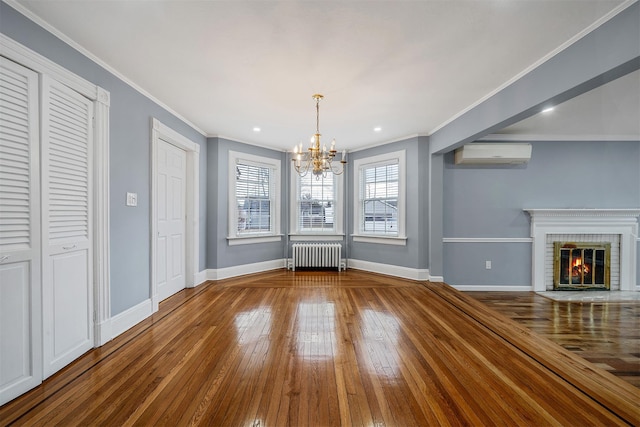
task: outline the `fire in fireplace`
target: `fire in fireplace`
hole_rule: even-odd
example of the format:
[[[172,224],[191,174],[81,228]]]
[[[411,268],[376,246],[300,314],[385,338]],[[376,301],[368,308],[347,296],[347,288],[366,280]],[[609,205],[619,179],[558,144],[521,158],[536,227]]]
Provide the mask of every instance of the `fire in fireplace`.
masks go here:
[[[590,242],[554,242],[554,290],[610,290],[610,243]]]

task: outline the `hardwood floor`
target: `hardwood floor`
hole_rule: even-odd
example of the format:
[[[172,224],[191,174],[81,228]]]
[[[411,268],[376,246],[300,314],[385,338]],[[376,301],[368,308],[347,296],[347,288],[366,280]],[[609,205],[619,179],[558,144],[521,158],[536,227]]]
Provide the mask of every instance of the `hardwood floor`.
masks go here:
[[[472,298],[441,283],[416,282],[350,270],[346,272],[290,272],[282,270],[221,281],[186,290],[163,302],[158,313],[100,348],[90,352],[30,392],[0,408],[0,425],[109,425],[310,426],[565,425],[640,425],[640,390],[500,314]]]
[[[467,292],[467,294],[541,335],[553,341],[567,349],[635,386],[640,388],[640,301],[614,302],[577,302],[555,301],[532,292]]]

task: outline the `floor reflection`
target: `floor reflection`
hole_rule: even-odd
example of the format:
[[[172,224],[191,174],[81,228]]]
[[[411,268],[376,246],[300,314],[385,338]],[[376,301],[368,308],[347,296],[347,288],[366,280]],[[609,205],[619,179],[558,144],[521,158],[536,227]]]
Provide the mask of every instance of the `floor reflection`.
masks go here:
[[[324,301],[322,302],[302,302],[297,305],[296,338],[296,347],[299,355],[306,359],[322,359],[330,357],[334,357],[334,349],[336,346],[336,336],[335,303]]]

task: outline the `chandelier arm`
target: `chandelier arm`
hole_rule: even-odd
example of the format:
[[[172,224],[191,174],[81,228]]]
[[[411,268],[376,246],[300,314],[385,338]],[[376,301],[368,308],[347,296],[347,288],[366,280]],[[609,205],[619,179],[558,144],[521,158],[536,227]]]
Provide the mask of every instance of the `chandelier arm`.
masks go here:
[[[341,165],[334,166],[332,162],[336,158],[337,151],[335,148],[335,138],[332,142],[329,151],[326,146],[321,146],[320,139],[321,135],[319,131],[319,102],[323,99],[323,95],[319,94],[315,94],[311,97],[316,101],[316,132],[311,141],[309,148],[304,153],[302,147],[302,143],[300,143],[299,152],[297,145],[294,151],[294,158],[292,159],[295,171],[302,177],[306,176],[310,170],[318,180],[321,176],[326,177],[329,172],[338,175],[344,173],[346,162],[344,149],[342,159],[339,161]]]

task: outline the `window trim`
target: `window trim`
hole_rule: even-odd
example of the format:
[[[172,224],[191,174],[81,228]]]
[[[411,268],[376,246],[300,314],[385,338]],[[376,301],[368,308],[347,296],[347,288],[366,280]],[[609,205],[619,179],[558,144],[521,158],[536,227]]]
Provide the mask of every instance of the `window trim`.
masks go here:
[[[227,238],[229,246],[271,242],[281,241],[282,235],[280,230],[281,222],[281,208],[280,203],[281,197],[281,160],[273,158],[263,157],[241,152],[229,151],[228,188],[228,231]],[[239,163],[249,164],[262,167],[267,167],[270,171],[269,181],[270,189],[274,192],[270,197],[271,204],[270,221],[270,226],[271,230],[267,232],[263,231],[238,235],[237,230],[237,211],[236,185],[235,166]]]
[[[298,210],[298,192],[300,177],[291,164],[290,195],[290,214],[289,235],[291,241],[301,241],[313,239],[315,241],[341,241],[344,237],[344,174],[340,175],[333,174],[335,187],[334,222],[334,230],[325,232],[315,230],[311,231],[300,231],[298,228],[299,221]]]
[[[354,215],[353,219],[354,229],[352,236],[354,242],[371,243],[393,245],[406,245],[407,238],[406,231],[406,149],[364,158],[358,159],[354,161],[354,189],[353,209]],[[363,170],[370,167],[387,165],[398,163],[398,236],[392,236],[365,232],[361,227],[361,219],[363,215],[362,208],[362,194],[363,188],[362,184],[363,174]]]

